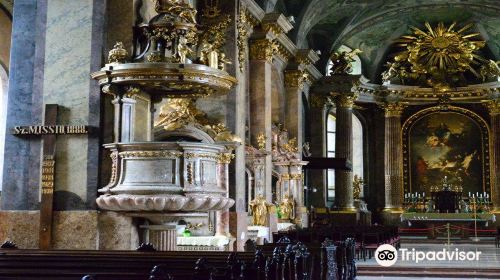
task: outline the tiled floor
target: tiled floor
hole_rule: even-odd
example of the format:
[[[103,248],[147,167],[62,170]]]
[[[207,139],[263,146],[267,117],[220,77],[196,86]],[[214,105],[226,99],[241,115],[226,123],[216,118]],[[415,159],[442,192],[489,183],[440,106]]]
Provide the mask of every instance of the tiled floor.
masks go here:
[[[399,252],[398,260],[394,266],[412,267],[413,268],[420,267],[424,268],[429,267],[443,267],[480,268],[500,268],[500,248],[495,248],[494,244],[458,244],[449,246],[445,244],[405,244],[403,243],[401,247],[407,249],[410,251],[413,249],[426,252],[433,251],[441,251],[445,248],[448,251],[456,251],[457,248],[460,251],[476,251],[481,252],[478,261],[462,261],[458,260],[432,261],[425,260],[418,263],[414,261],[401,261],[401,255]],[[358,266],[378,266],[377,262],[373,258],[365,261],[361,260],[357,261]]]

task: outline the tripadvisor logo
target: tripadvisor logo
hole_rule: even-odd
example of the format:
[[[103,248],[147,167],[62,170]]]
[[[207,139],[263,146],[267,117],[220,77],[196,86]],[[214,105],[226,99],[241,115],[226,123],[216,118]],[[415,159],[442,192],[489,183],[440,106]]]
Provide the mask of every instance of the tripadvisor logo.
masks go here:
[[[375,252],[375,258],[378,264],[382,266],[387,267],[394,265],[396,263],[398,254],[396,248],[389,244],[383,244],[378,247]]]
[[[414,249],[399,249],[399,251],[391,245],[387,244],[383,244],[378,247],[375,252],[375,258],[378,264],[382,266],[387,267],[394,265],[397,262],[399,254],[401,261],[408,261],[418,263],[422,261],[478,261],[482,252],[480,251],[462,251],[457,248],[453,250],[448,250],[444,248],[438,251],[419,251]]]

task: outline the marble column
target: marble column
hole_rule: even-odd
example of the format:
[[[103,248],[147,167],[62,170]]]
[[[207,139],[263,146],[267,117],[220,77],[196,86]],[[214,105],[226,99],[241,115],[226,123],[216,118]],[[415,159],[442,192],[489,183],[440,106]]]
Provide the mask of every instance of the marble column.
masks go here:
[[[492,100],[486,103],[490,115],[491,137],[491,151],[490,155],[492,158],[491,180],[491,199],[494,208],[494,212],[500,213],[500,100]]]
[[[336,115],[335,157],[345,159],[352,162],[352,145],[353,141],[352,136],[352,110],[356,96],[351,94],[340,94],[335,97]],[[335,169],[335,209],[341,211],[357,211],[353,204],[353,172],[347,170]]]
[[[45,57],[45,37],[47,5],[47,1],[26,0],[14,1],[12,30],[8,100],[6,119],[6,128],[8,132],[13,126],[41,124],[43,107],[43,81]],[[39,205],[40,149],[40,138],[21,138],[6,132],[5,139],[2,196],[0,210],[37,210]]]
[[[310,125],[311,137],[310,150],[313,157],[326,157],[326,145],[324,141],[326,140],[326,127],[327,117],[332,105],[328,101],[327,97],[323,97],[318,93],[310,93],[310,104],[311,108],[310,113]],[[326,180],[326,170],[321,170],[313,169],[308,171],[308,188],[316,188],[316,192],[309,192],[310,197],[308,202],[315,207],[323,207],[327,206],[327,193],[328,193]]]
[[[250,126],[251,142],[253,146],[258,147],[258,142],[257,137],[263,133],[265,137],[265,151],[271,151],[272,147],[272,122],[271,85],[272,60],[273,56],[274,45],[273,41],[267,38],[261,38],[250,41],[250,58],[249,65],[250,69],[249,88],[250,110]],[[272,201],[272,192],[271,188],[272,182],[272,159],[271,155],[266,155],[265,168],[265,196],[267,201]]]
[[[308,82],[307,75],[304,71],[296,70],[285,70],[285,92],[286,90],[285,126],[289,133],[290,138],[296,137],[297,141],[299,153],[302,154],[303,136],[303,108],[302,95],[304,88]]]
[[[384,166],[385,174],[385,203],[384,212],[397,213],[402,212],[403,200],[403,156],[402,149],[401,126],[401,114],[405,105],[402,103],[395,102],[397,103],[387,103],[383,106],[385,111],[385,148]]]

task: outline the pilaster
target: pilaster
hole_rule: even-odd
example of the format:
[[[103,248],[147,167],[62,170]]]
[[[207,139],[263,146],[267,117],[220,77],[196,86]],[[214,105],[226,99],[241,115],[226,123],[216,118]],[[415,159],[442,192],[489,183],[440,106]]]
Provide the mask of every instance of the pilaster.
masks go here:
[[[492,163],[491,173],[490,177],[492,178],[491,187],[492,192],[491,196],[494,209],[495,212],[500,212],[500,99],[494,99],[484,103],[488,110],[490,116],[491,142],[491,154],[490,152]]]

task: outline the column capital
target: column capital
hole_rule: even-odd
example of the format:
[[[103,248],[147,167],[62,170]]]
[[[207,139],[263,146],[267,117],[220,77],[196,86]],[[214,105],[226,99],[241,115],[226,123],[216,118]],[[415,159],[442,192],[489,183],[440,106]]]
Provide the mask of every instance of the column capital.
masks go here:
[[[259,39],[251,40],[250,45],[250,59],[255,60],[265,60],[272,63],[273,55],[278,52],[278,46],[273,40],[265,38],[261,39]]]
[[[387,102],[389,103],[384,103],[379,106],[384,109],[385,113],[385,117],[400,117],[404,109],[408,104],[404,102]]]
[[[489,100],[483,103],[486,108],[487,108],[490,115],[499,115],[500,113],[500,99],[492,99],[494,100]]]
[[[300,70],[286,70],[285,73],[285,87],[290,88],[296,88],[303,89],[304,87],[304,83],[311,84],[310,78],[308,73],[306,71]]]
[[[311,107],[316,108],[323,108],[328,105],[333,105],[334,103],[331,99],[331,97],[322,95],[320,94],[311,94],[309,99],[310,99],[309,103],[311,104]]]
[[[351,93],[349,94],[335,93],[331,93],[332,96],[334,96],[335,104],[336,107],[339,108],[343,108],[352,109],[354,105],[354,103],[358,96],[359,95]]]

